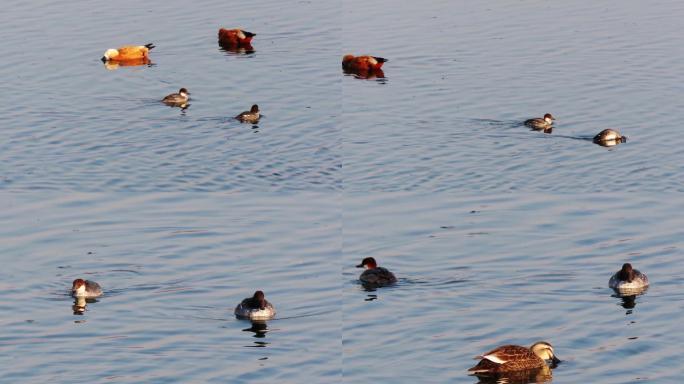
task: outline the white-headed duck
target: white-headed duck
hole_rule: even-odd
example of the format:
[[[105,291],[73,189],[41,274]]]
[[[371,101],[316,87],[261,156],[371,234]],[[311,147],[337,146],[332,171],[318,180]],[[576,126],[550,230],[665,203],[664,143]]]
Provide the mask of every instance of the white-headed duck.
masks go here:
[[[535,118],[529,119],[524,122],[524,125],[536,130],[549,130],[552,128],[553,122],[555,119],[550,113],[546,113],[542,118]]]
[[[93,281],[80,279],[75,279],[72,284],[72,296],[79,298],[94,298],[98,297],[102,295],[102,290],[99,284]]]
[[[186,88],[181,88],[177,93],[173,93],[168,95],[163,98],[162,102],[175,105],[180,104],[186,104],[189,99],[190,94]]]
[[[635,291],[644,290],[649,284],[647,276],[643,273],[636,269],[634,269],[630,263],[624,263],[621,269],[612,275],[609,281],[609,287],[619,291]]]
[[[234,312],[237,317],[242,319],[257,320],[268,320],[273,318],[276,313],[274,306],[265,299],[264,291],[257,290],[252,297],[246,298],[239,304],[236,307]]]

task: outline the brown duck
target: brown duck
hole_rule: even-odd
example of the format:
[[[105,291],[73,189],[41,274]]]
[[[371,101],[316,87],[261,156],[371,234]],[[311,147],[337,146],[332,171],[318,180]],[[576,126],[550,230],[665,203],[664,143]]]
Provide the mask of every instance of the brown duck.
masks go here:
[[[555,356],[553,348],[549,343],[542,341],[534,343],[530,348],[516,345],[504,345],[476,357],[476,359],[481,359],[477,365],[467,370],[476,374],[481,373],[495,373],[537,369],[546,366],[548,360],[554,365],[561,361]]]
[[[397,282],[397,280],[393,273],[387,269],[382,267],[378,267],[375,259],[371,257],[367,257],[362,260],[361,264],[355,266],[358,268],[367,268],[360,276],[359,279],[364,285],[380,286],[393,284]]]

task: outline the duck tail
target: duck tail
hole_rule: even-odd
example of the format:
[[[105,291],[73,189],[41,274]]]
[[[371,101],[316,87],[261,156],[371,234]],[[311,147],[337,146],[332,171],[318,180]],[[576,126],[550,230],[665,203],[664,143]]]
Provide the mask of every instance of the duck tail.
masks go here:
[[[375,64],[375,69],[380,69],[383,65],[383,64],[389,60],[386,59],[381,57],[377,57],[373,56],[373,57],[377,62],[376,66]]]
[[[150,44],[143,45],[150,50],[156,47],[155,46],[153,43],[148,43]]]

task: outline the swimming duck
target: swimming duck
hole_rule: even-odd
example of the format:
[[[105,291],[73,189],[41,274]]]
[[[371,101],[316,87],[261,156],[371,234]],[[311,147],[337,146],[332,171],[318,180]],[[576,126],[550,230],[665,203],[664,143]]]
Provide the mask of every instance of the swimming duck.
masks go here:
[[[170,94],[164,97],[162,101],[167,104],[186,104],[189,99],[189,94],[190,94],[186,88],[180,88],[179,92],[177,93]]]
[[[627,141],[627,137],[621,135],[618,131],[611,129],[605,129],[599,133],[593,138],[593,142],[600,145],[607,146],[613,146]]]
[[[73,280],[72,289],[72,296],[78,298],[94,298],[98,297],[102,295],[102,290],[99,284],[93,281],[80,279]]]
[[[236,45],[250,45],[252,38],[257,34],[238,29],[228,29],[220,28],[218,32],[218,36],[219,44],[231,46]]]
[[[548,130],[552,129],[552,124],[555,119],[550,113],[546,113],[543,118],[535,118],[529,119],[524,122],[524,125],[536,130]]]
[[[276,313],[274,306],[269,302],[265,298],[264,292],[259,290],[254,293],[253,297],[245,298],[235,309],[234,313],[238,318],[254,320],[268,320],[274,317]]]
[[[609,287],[620,291],[627,290],[644,290],[649,284],[647,276],[638,270],[634,269],[630,263],[624,263],[621,270],[612,275],[609,281]]]
[[[549,343],[542,341],[534,343],[530,348],[516,345],[503,345],[475,358],[481,360],[477,365],[469,369],[468,372],[479,373],[494,373],[536,369],[544,367],[550,359],[552,366],[557,364],[561,361],[555,356],[553,348]]]
[[[148,58],[149,51],[155,47],[153,44],[145,44],[147,45],[135,46],[124,46],[117,49],[107,49],[101,59],[105,63],[109,61],[140,61]]]
[[[377,266],[375,259],[371,257],[367,257],[362,260],[361,264],[355,266],[358,268],[367,268],[360,276],[359,279],[364,285],[380,286],[393,284],[397,282],[397,280],[393,273],[385,268]]]
[[[368,72],[372,70],[379,70],[383,65],[388,60],[384,58],[366,55],[362,56],[356,56],[349,54],[343,56],[342,63],[342,67],[344,71],[353,72]]]
[[[234,117],[237,119],[241,121],[241,122],[256,123],[260,118],[260,113],[258,105],[254,104],[251,108],[250,111],[245,111]]]

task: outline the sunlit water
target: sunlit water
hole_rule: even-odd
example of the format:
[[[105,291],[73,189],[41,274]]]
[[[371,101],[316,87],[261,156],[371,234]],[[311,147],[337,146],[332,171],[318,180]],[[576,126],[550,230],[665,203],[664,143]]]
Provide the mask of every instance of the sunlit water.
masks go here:
[[[339,382],[341,326],[339,206],[319,195],[288,197],[215,196],[172,194],[136,196],[100,195],[45,196],[41,199],[6,197],[1,204],[0,222],[13,224],[0,227],[0,254],[4,265],[0,272],[0,367],[0,382],[220,382],[262,382],[274,380],[285,382]],[[265,331],[233,316],[234,306],[260,288],[278,312]],[[80,277],[100,282],[105,294],[94,303],[88,303],[83,314],[74,314],[74,300],[67,295],[73,279]]]
[[[680,39],[684,2],[670,1],[644,3],[636,1],[577,2],[502,1],[474,2],[444,0],[415,2],[365,1],[344,2],[342,51],[359,54],[366,53],[390,59],[383,67],[386,80],[361,80],[348,76],[343,81],[344,186],[348,190],[400,191],[405,190],[436,191],[541,191],[573,192],[627,190],[684,190],[684,137],[679,130],[684,113],[681,82],[684,54]],[[593,144],[590,139],[604,128],[616,128],[630,139],[626,144],[607,149]],[[549,112],[557,118],[555,130],[550,135],[529,131],[520,122]]]
[[[680,351],[684,336],[680,328],[684,267],[681,262],[684,233],[679,218],[671,213],[684,210],[684,201],[678,196],[645,197],[627,194],[597,195],[459,197],[445,194],[398,194],[356,195],[346,199],[344,225],[344,355],[345,379],[351,382],[401,378],[400,382],[478,382],[467,376],[466,369],[476,364],[472,357],[507,343],[529,345],[541,339],[552,343],[562,362],[553,372],[554,383],[623,383],[639,381],[673,383],[681,380],[683,358]],[[617,297],[607,285],[610,277],[627,260],[649,275],[652,287],[632,302]],[[396,274],[399,284],[369,292],[359,286],[357,263],[369,255]]]
[[[3,120],[0,136],[0,187],[13,190],[48,189],[87,191],[205,191],[228,190],[274,191],[287,190],[334,190],[340,188],[340,138],[338,121],[340,105],[339,42],[339,11],[319,2],[269,1],[239,3],[220,1],[192,3],[177,1],[152,2],[122,1],[92,4],[46,1],[15,4],[4,11],[0,31],[3,37],[3,59],[0,70],[5,98],[0,108]],[[99,60],[106,48],[148,43],[157,45],[150,53],[153,66],[123,67],[109,72]],[[257,34],[253,42],[255,53],[244,55],[222,51],[217,43],[218,27],[240,27]],[[184,86],[191,92],[190,106],[184,111],[163,105],[160,99]],[[265,117],[255,126],[240,123],[232,117],[258,103]]]
[[[550,340],[563,362],[553,373],[554,383],[680,382],[682,333],[677,328],[682,311],[681,220],[682,198],[674,192],[684,190],[684,140],[679,128],[684,54],[681,43],[682,2],[672,1],[541,2],[389,1],[134,2],[129,0],[91,5],[44,0],[13,4],[0,15],[3,46],[0,145],[0,308],[0,382],[112,381],[117,382],[478,382],[465,373],[475,355],[502,344]],[[617,298],[606,286],[609,276],[628,260],[649,275],[653,287],[633,300]],[[256,289],[263,289],[279,313],[265,328],[234,319],[232,308]],[[107,69],[99,60],[105,48],[153,42],[152,65]],[[371,255],[399,276],[398,285],[369,292],[358,286],[356,263]],[[345,52],[386,57],[385,78],[365,80],[342,74],[339,61]],[[240,27],[256,33],[252,53],[226,52],[217,45],[216,32],[219,27]],[[76,276],[100,281],[106,294],[81,310],[66,293]],[[611,149],[592,144],[591,137],[606,127],[620,130],[629,140]],[[529,131],[521,122],[550,112],[558,118],[552,134]],[[188,109],[169,108],[158,101],[183,86],[193,94]],[[257,125],[241,124],[231,117],[258,103],[264,116]],[[219,195],[187,192],[229,191]]]

